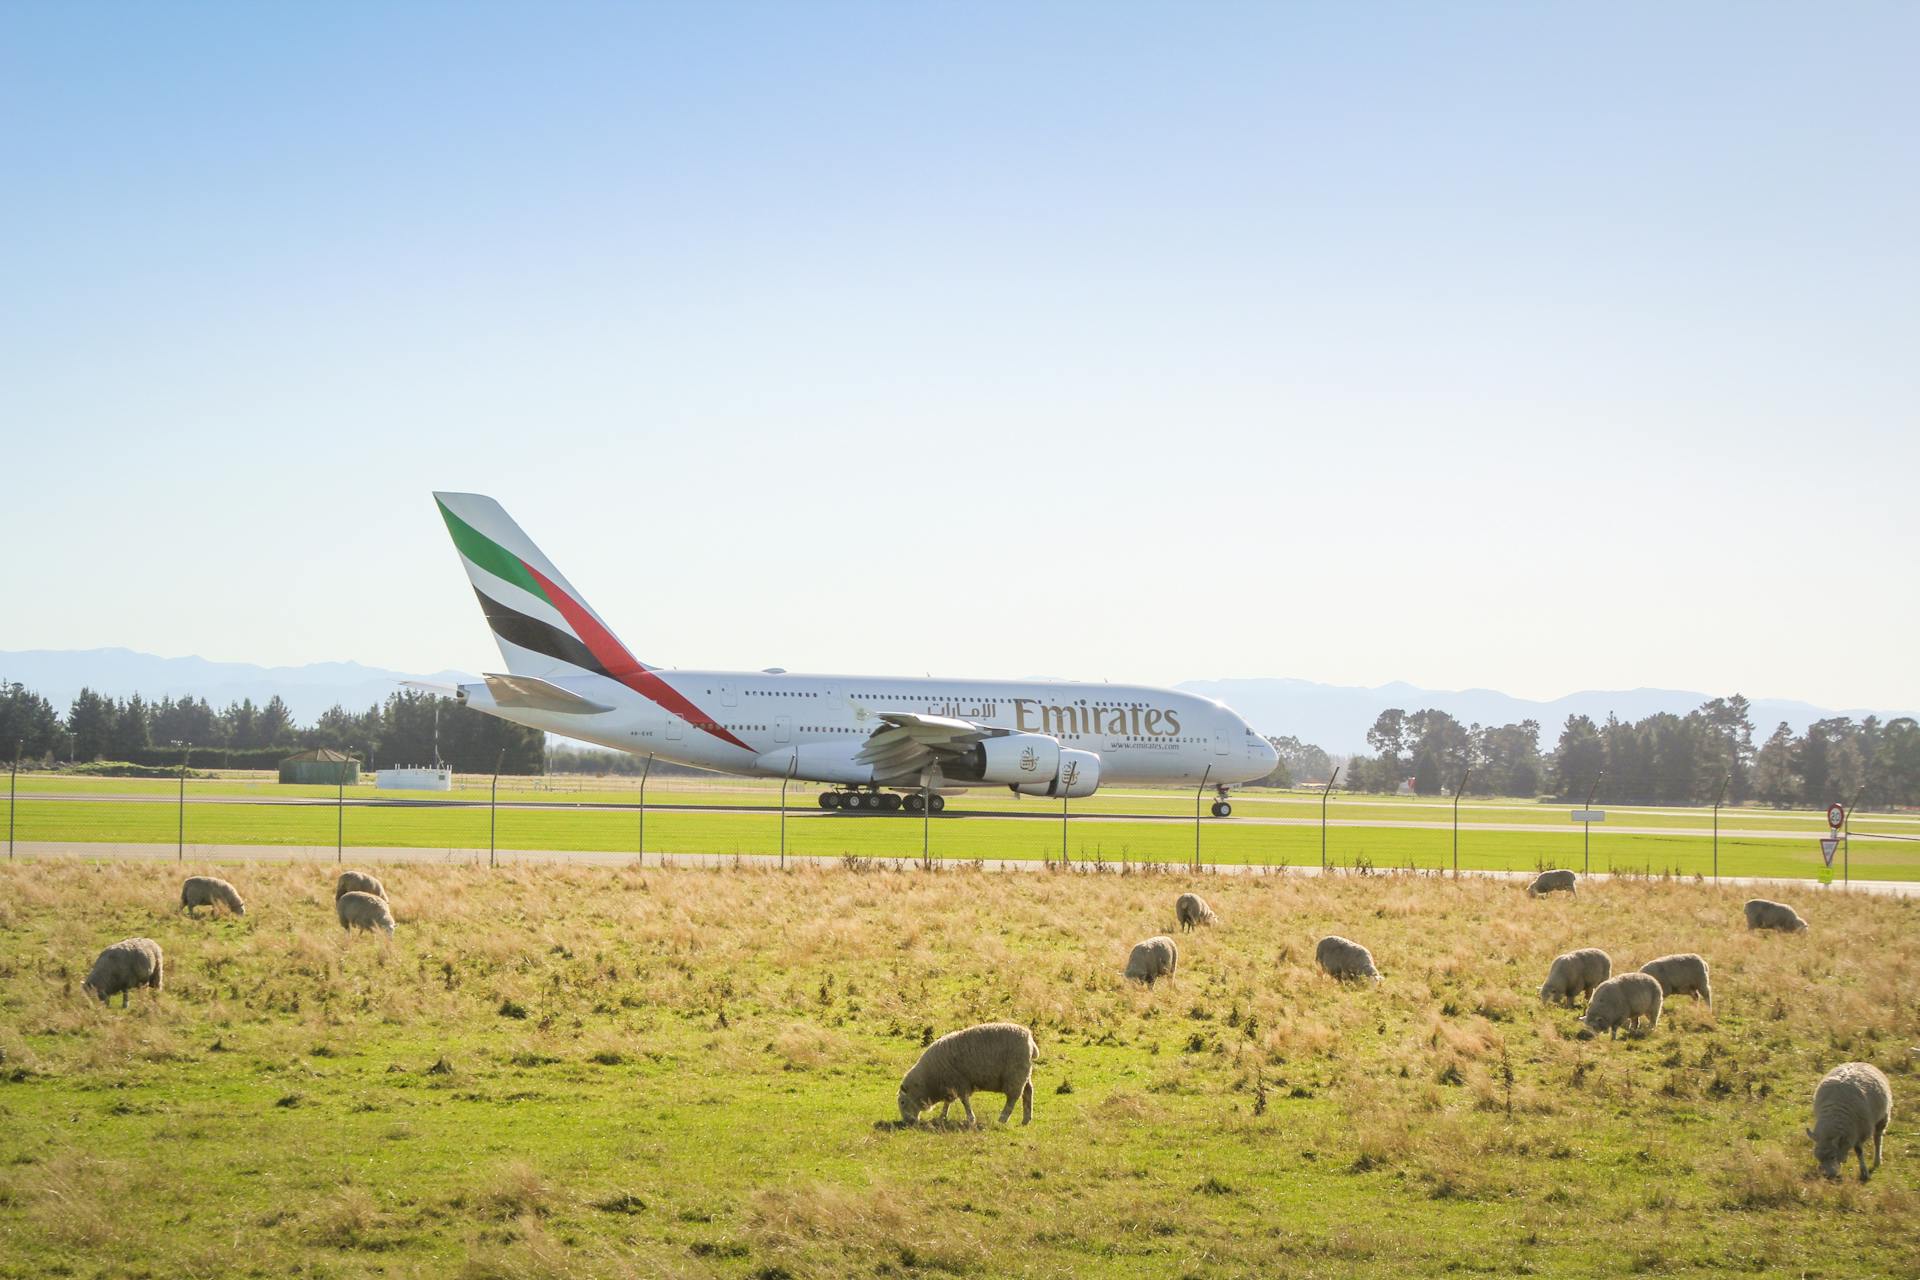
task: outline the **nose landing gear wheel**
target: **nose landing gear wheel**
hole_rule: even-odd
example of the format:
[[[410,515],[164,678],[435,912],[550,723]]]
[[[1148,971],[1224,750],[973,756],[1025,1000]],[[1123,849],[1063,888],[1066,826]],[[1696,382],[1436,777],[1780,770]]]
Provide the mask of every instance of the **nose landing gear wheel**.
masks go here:
[[[1231,815],[1232,809],[1230,802],[1222,800],[1213,803],[1211,807],[1212,815],[1217,818],[1224,818]]]

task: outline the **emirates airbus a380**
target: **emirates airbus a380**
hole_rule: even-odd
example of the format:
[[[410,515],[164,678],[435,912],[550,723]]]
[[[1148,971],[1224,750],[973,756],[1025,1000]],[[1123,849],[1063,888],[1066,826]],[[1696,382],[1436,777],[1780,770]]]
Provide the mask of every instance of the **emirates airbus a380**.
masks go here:
[[[1215,817],[1230,815],[1229,789],[1271,773],[1277,753],[1244,719],[1216,701],[1167,689],[1102,683],[1040,682],[662,669],[639,662],[495,500],[478,494],[436,493],[439,509],[503,656],[506,671],[458,687],[457,698],[473,708],[529,727],[644,756],[739,775],[799,779],[833,785],[819,796],[821,807],[880,812],[945,808],[943,797],[971,787],[1004,786],[1026,796],[1079,798],[1112,784],[1213,786]]]

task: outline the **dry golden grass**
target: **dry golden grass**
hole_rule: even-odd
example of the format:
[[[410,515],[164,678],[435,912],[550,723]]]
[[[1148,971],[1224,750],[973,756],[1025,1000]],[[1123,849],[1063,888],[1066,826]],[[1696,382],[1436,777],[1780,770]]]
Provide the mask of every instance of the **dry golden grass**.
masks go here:
[[[1617,881],[1538,901],[1509,884],[1426,877],[1202,877],[1218,926],[1178,935],[1172,912],[1189,876],[568,868],[381,867],[398,924],[395,940],[343,933],[332,918],[332,869],[274,862],[219,869],[249,900],[248,916],[189,919],[174,910],[182,867],[57,862],[0,870],[0,1240],[0,1275],[42,1274],[58,1258],[84,1260],[78,1271],[267,1269],[349,1275],[1311,1274],[1326,1271],[1419,1275],[1487,1263],[1561,1275],[1789,1268],[1834,1275],[1915,1270],[1916,1149],[1905,1127],[1920,1035],[1920,908],[1906,901],[1802,891],[1807,936],[1748,933],[1736,891],[1689,883]],[[998,1017],[1032,1025],[1041,1048],[1032,1128],[887,1130],[895,1084],[931,1034]],[[1575,1040],[1574,1013],[1534,997],[1554,954],[1589,944],[1608,950],[1619,973],[1667,951],[1698,950],[1711,961],[1717,1009],[1679,998],[1646,1038]],[[1875,1061],[1895,1080],[1896,1114],[1883,1173],[1866,1187],[1817,1179],[1800,1130],[1819,1074],[1849,1057]],[[102,1008],[77,985],[100,946],[140,933],[167,951],[167,989]],[[1314,970],[1313,942],[1332,931],[1369,945],[1386,981],[1341,986]],[[1178,937],[1179,976],[1148,990],[1119,978],[1130,944],[1160,931]],[[204,1225],[233,1216],[258,1240],[245,1249]]]

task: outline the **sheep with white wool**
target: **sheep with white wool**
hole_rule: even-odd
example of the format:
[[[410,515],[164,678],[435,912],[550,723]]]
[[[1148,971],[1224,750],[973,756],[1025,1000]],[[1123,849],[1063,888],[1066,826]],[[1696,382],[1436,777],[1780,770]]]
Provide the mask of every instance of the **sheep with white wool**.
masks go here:
[[[1329,935],[1318,942],[1315,953],[1317,965],[1327,974],[1337,979],[1367,979],[1378,982],[1383,980],[1368,949],[1361,944],[1336,935]]]
[[[129,938],[108,946],[98,955],[82,987],[105,1004],[113,994],[122,994],[123,1008],[129,1003],[131,989],[142,986],[160,990],[163,985],[163,957],[159,944],[150,938]]]
[[[1873,1170],[1881,1165],[1884,1135],[1890,1119],[1892,1105],[1890,1083],[1884,1073],[1870,1063],[1848,1062],[1833,1069],[1821,1080],[1814,1097],[1814,1126],[1806,1131],[1814,1146],[1814,1155],[1824,1176],[1838,1179],[1841,1163],[1850,1152],[1859,1160],[1861,1182],[1868,1181],[1869,1173],[1863,1150],[1870,1140],[1875,1152]]]
[[[235,914],[244,916],[246,912],[244,903],[234,886],[226,880],[209,876],[194,876],[186,878],[182,886],[180,907],[195,916],[197,907],[204,906],[213,907],[224,906]]]
[[[1704,958],[1695,953],[1683,953],[1660,957],[1641,966],[1640,972],[1652,976],[1660,983],[1664,998],[1688,993],[1705,1002],[1711,1011],[1712,995],[1708,965]]]
[[[369,873],[353,870],[347,870],[340,873],[336,883],[336,899],[349,892],[363,892],[384,900],[388,897],[380,880]]]
[[[1549,973],[1539,992],[1541,1001],[1573,1005],[1575,996],[1588,997],[1611,976],[1611,960],[1606,952],[1598,948],[1583,948],[1557,956],[1550,966]]]
[[[1585,1039],[1605,1030],[1613,1040],[1621,1026],[1625,1026],[1632,1032],[1643,1018],[1648,1020],[1647,1031],[1657,1028],[1664,996],[1660,982],[1649,974],[1634,972],[1613,977],[1596,988],[1580,1021],[1584,1025],[1579,1037]]]
[[[1577,897],[1577,875],[1570,870],[1560,869],[1544,871],[1530,884],[1527,891],[1530,896],[1539,896],[1556,891],[1565,891]]]
[[[1188,892],[1180,894],[1176,901],[1176,914],[1179,925],[1183,931],[1192,931],[1199,925],[1212,925],[1216,923],[1216,914],[1207,902],[1195,893]]]
[[[349,891],[336,898],[336,915],[343,929],[350,931],[356,928],[366,930],[381,929],[391,938],[394,933],[394,921],[389,905],[385,900],[370,893],[359,891]]]
[[[1806,932],[1810,926],[1790,905],[1758,898],[1746,901],[1744,908],[1745,916],[1749,930],[1759,929],[1792,932]]]
[[[1033,1088],[1030,1074],[1038,1052],[1030,1029],[1010,1021],[977,1025],[949,1033],[933,1041],[902,1080],[897,1097],[902,1123],[915,1124],[921,1112],[937,1101],[942,1104],[940,1119],[944,1120],[952,1101],[960,1101],[970,1126],[978,1125],[969,1100],[974,1091],[999,1092],[1007,1098],[999,1122],[1007,1124],[1017,1101],[1023,1106],[1022,1125],[1031,1123]]]
[[[1143,982],[1150,988],[1159,977],[1173,977],[1177,966],[1177,947],[1173,939],[1164,935],[1156,935],[1137,944],[1132,948],[1124,974],[1127,979]]]

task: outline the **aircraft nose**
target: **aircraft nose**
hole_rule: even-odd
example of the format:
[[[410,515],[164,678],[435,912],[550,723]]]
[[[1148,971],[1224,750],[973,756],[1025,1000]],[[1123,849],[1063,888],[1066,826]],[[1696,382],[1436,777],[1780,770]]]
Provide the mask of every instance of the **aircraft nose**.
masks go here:
[[[1258,740],[1261,751],[1260,757],[1264,770],[1263,776],[1272,772],[1279,762],[1277,748],[1263,736]]]

